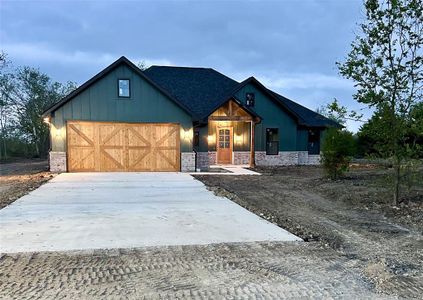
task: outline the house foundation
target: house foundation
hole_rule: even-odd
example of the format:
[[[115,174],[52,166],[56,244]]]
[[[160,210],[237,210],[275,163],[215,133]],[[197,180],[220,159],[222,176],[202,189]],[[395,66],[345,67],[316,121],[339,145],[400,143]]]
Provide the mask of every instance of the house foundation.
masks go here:
[[[302,165],[320,165],[320,155],[311,155],[306,151],[281,151],[276,155],[266,155],[266,151],[256,151],[255,154],[256,166],[279,166]],[[210,165],[216,165],[216,151],[211,151],[207,152],[197,152],[197,168],[204,170],[209,169]],[[232,155],[232,164],[237,165],[249,165],[250,161],[250,151],[234,151]]]
[[[233,153],[233,164],[238,165],[246,165],[250,164],[250,151],[236,151],[234,152]]]
[[[306,151],[282,151],[277,155],[266,155],[266,151],[256,151],[255,155],[256,165],[259,166],[277,166],[300,165],[320,165],[320,155],[311,155]],[[216,165],[216,153],[215,151],[208,152],[181,152],[181,172],[194,172],[196,167],[201,170],[208,170],[211,165]],[[66,152],[51,151],[49,154],[49,164],[51,172],[58,173],[67,172],[67,159]],[[250,151],[235,151],[233,154],[233,165],[248,165],[250,162]]]
[[[266,151],[256,151],[255,157],[256,161],[256,165],[261,166],[275,166],[294,165],[298,165],[298,158],[299,156],[298,151],[281,151],[276,155],[266,155]]]

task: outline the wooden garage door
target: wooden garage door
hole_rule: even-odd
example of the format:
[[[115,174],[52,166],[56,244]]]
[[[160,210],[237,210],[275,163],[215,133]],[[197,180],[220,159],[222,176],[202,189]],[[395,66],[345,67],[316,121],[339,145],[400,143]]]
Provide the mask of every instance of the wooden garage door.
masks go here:
[[[135,124],[123,123],[88,122],[78,121],[67,121],[67,138],[68,168],[69,172],[100,171],[180,171],[180,132],[179,125],[175,124],[149,123],[139,123]]]

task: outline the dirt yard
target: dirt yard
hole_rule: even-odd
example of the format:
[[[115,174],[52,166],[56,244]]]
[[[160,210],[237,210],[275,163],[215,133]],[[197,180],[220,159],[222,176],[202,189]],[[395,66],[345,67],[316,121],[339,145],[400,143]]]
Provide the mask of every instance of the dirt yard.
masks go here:
[[[423,291],[422,187],[410,192],[406,204],[395,210],[389,205],[390,195],[381,185],[386,169],[354,169],[345,179],[334,182],[324,179],[319,168],[307,167],[291,167],[272,169],[259,169],[263,176],[230,176],[220,175],[197,176],[218,194],[224,195],[261,216],[283,227],[300,236],[308,242],[264,242],[215,244],[200,246],[182,246],[103,250],[72,252],[53,252],[0,254],[0,299],[255,299],[376,299],[421,298]],[[1,194],[8,203],[49,179],[49,173],[44,172],[45,164],[35,163],[2,166],[1,187],[7,181],[8,191]]]
[[[54,176],[48,172],[48,164],[46,160],[18,160],[18,161],[6,163],[0,163],[0,209],[8,205],[29,192],[35,189],[50,179]]]
[[[423,293],[423,182],[404,196],[404,204],[395,209],[390,205],[391,193],[384,185],[387,170],[380,168],[355,168],[343,179],[333,182],[324,177],[319,167],[283,167],[271,169],[256,169],[264,176],[196,176],[218,194],[226,196],[242,206],[290,231],[308,241],[316,241],[323,245],[327,245],[349,260],[352,268],[357,270],[365,280],[372,282],[378,292],[407,298],[412,297],[420,297]]]

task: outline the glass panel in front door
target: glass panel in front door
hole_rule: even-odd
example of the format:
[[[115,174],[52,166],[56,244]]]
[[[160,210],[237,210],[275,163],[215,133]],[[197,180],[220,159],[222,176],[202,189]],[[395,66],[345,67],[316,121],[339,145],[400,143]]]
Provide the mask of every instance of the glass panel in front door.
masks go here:
[[[224,129],[220,129],[219,132],[219,148],[230,148],[230,130],[228,129],[222,130]]]

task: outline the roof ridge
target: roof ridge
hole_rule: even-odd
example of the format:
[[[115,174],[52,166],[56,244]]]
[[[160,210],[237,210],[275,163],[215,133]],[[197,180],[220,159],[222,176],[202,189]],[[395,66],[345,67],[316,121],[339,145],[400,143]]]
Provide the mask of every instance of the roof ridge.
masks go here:
[[[215,70],[216,69],[211,68],[212,70],[221,75],[233,81],[238,84],[241,83],[236,80],[224,74],[219,71]]]
[[[181,68],[188,69],[200,69],[211,70],[215,70],[212,68],[204,67],[200,67],[184,66],[175,66],[159,65],[151,65],[150,67],[145,70],[147,70],[154,67],[167,68],[179,68],[183,69]]]

